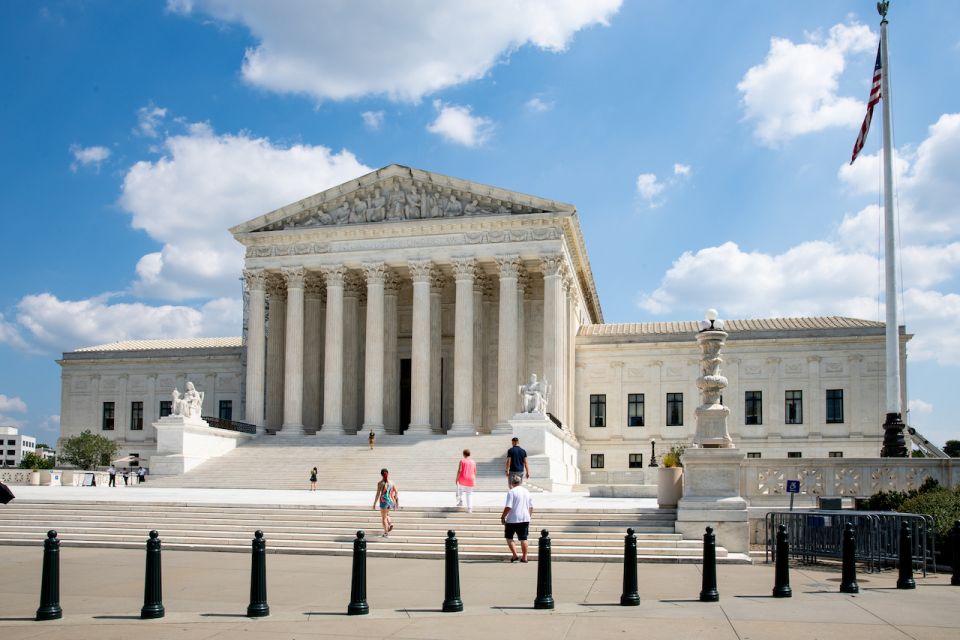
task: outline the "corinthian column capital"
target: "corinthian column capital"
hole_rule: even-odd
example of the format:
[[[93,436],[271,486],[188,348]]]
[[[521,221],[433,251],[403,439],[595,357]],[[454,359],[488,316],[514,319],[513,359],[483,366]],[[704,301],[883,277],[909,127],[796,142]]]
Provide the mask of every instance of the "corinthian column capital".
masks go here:
[[[288,288],[303,288],[306,274],[306,272],[304,268],[300,266],[294,267],[283,267],[281,270],[281,274]]]
[[[343,286],[345,277],[347,270],[344,265],[331,265],[322,267],[320,267],[328,286]]]
[[[452,260],[452,267],[455,281],[459,282],[464,281],[473,282],[476,277],[477,264],[475,258],[456,258]]]
[[[496,258],[496,262],[498,266],[501,279],[506,278],[517,278],[521,264],[519,256],[514,255],[512,256],[501,256]]]
[[[376,263],[365,263],[362,267],[367,284],[384,284],[388,270],[384,262],[378,262]]]
[[[244,280],[248,290],[265,290],[268,278],[267,272],[263,269],[249,269],[243,271]]]
[[[409,261],[408,266],[413,282],[430,282],[433,276],[434,266],[432,262],[428,260],[422,261]]]
[[[557,276],[563,276],[566,271],[564,258],[563,258],[562,254],[556,254],[552,255],[540,256],[540,266],[544,277]]]

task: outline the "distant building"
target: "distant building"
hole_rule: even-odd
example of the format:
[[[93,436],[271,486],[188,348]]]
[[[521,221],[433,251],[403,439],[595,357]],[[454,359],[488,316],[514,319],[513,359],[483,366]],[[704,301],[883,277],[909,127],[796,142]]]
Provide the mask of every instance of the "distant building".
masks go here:
[[[7,467],[17,467],[20,463],[25,453],[34,453],[36,449],[36,440],[34,437],[20,434],[18,428],[11,426],[0,426],[0,459],[0,466]]]

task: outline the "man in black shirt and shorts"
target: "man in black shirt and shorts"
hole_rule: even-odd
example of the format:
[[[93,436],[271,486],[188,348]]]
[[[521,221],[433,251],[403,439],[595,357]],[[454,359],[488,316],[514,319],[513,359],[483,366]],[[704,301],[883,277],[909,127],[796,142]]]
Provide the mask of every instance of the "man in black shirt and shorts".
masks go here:
[[[528,479],[530,478],[529,467],[527,460],[527,452],[519,446],[519,439],[515,436],[512,440],[512,446],[507,452],[505,468],[505,472],[508,482],[508,488],[512,487],[510,480],[511,475],[519,475]]]

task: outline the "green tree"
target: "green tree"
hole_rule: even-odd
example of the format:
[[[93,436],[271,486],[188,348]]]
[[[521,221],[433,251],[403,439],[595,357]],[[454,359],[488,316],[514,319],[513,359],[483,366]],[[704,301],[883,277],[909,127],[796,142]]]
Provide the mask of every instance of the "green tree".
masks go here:
[[[943,449],[943,450],[948,456],[953,457],[960,457],[960,440],[947,440]]]
[[[80,434],[63,440],[59,456],[60,460],[84,470],[92,469],[97,465],[107,464],[117,451],[117,443],[101,435],[93,434],[89,429]]]
[[[25,452],[18,467],[25,469],[51,469],[54,465],[54,460],[46,458],[34,452]]]

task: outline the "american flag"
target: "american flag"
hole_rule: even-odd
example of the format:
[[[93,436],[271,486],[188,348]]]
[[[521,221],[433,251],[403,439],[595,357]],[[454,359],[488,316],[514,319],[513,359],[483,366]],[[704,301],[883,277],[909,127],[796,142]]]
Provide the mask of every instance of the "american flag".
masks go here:
[[[855,161],[862,149],[865,143],[871,123],[874,107],[879,101],[881,97],[881,82],[882,70],[880,49],[878,46],[878,50],[874,72],[872,86],[867,106],[866,114],[852,152],[851,165]]]

